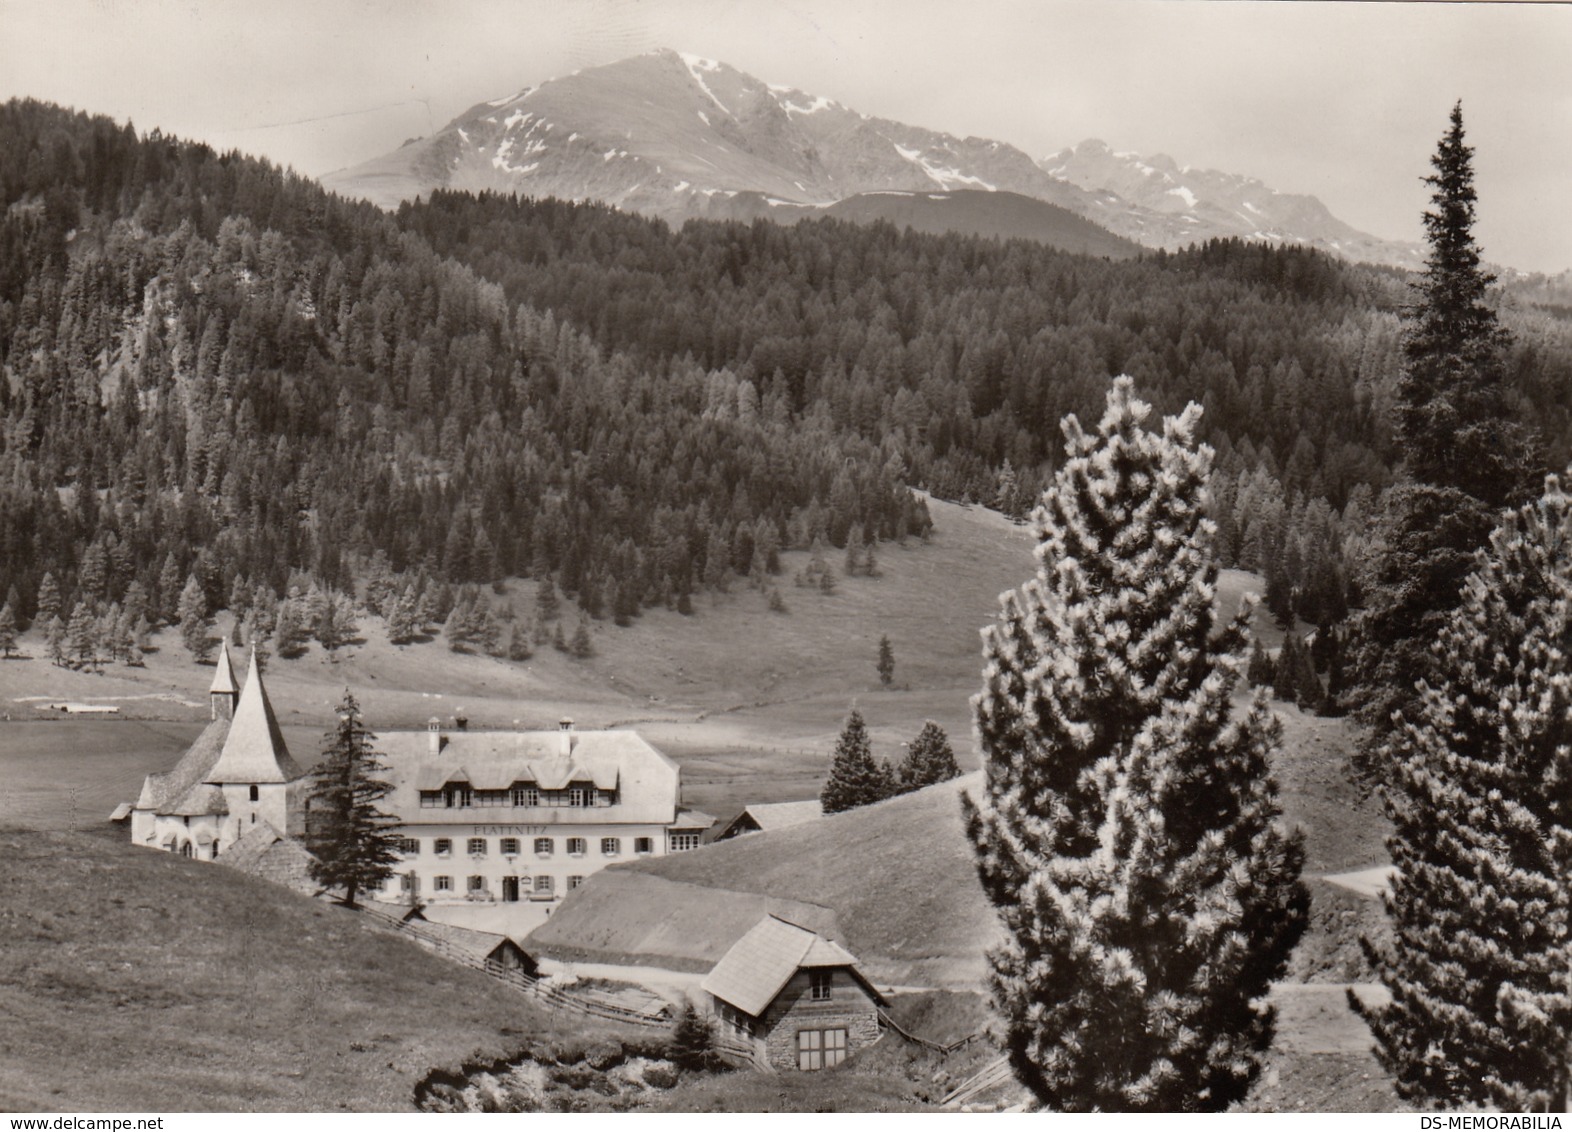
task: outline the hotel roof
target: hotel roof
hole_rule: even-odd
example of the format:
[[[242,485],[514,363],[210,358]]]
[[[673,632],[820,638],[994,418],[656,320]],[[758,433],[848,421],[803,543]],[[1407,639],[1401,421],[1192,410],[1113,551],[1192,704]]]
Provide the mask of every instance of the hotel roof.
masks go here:
[[[384,805],[406,825],[460,822],[495,822],[511,817],[508,807],[421,808],[420,792],[439,790],[447,784],[466,785],[476,791],[506,790],[515,784],[555,791],[580,784],[619,793],[616,805],[588,807],[530,807],[529,824],[670,824],[676,819],[680,775],[675,765],[634,731],[461,731],[441,733],[439,753],[431,753],[432,731],[381,732],[374,743],[387,765],[386,779],[394,786]],[[564,755],[564,742],[572,749]]]

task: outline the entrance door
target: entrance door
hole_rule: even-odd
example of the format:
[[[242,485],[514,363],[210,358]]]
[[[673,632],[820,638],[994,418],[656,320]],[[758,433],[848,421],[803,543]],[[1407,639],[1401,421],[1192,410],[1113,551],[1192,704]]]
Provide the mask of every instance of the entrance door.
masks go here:
[[[503,877],[502,882],[502,898],[504,902],[517,902],[519,898],[519,882],[517,877]]]

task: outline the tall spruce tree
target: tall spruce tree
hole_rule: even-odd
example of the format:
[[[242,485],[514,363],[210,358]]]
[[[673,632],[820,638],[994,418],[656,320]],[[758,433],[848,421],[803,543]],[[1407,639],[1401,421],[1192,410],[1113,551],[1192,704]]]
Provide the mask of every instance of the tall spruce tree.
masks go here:
[[[187,580],[178,602],[178,616],[182,642],[197,662],[205,662],[211,654],[214,641],[211,631],[212,625],[208,615],[207,600],[202,587],[195,575],[190,575]]]
[[[1211,523],[1203,514],[1212,451],[1193,442],[1199,406],[1164,421],[1161,436],[1141,427],[1150,407],[1134,398],[1131,378],[1119,377],[1094,435],[1066,417],[1067,459],[1036,513],[1038,571],[1021,590],[1003,595],[1001,621],[985,633],[985,685],[973,702],[987,779],[981,803],[962,799],[982,884],[1006,927],[1005,941],[990,953],[992,998],[1005,1023],[1009,1059],[1016,1075],[1046,1106],[1063,1111],[1221,1110],[1246,1094],[1272,1036],[1275,1013],[1260,1002],[1305,928],[1309,898],[1298,877],[1304,857],[1300,837],[1283,833],[1268,762],[1281,733],[1261,693],[1237,717],[1230,700],[1247,651],[1249,604],[1219,632]]]
[[[44,623],[52,617],[58,616],[62,610],[62,594],[52,574],[46,571],[39,585],[35,606],[35,622]]]
[[[859,710],[854,707],[850,712],[837,743],[831,762],[830,772],[820,796],[823,813],[831,814],[881,801],[895,791],[888,767],[873,758],[865,724]]]
[[[55,665],[63,666],[66,656],[66,626],[57,615],[50,615],[43,623],[43,630],[48,654]]]
[[[879,642],[876,668],[882,686],[888,687],[891,685],[895,669],[895,660],[891,643],[887,635],[882,635]]]
[[[356,700],[347,689],[339,706],[337,727],[325,736],[322,759],[315,771],[311,800],[312,825],[308,828],[308,847],[315,858],[309,867],[313,880],[327,888],[342,889],[344,903],[353,907],[359,893],[377,888],[392,876],[399,861],[397,819],[381,810],[378,804],[393,788],[384,776],[387,768],[372,744],[376,737],[365,726]]]
[[[1362,1009],[1378,1041],[1377,1052],[1405,1096],[1448,1104],[1493,1104],[1512,1112],[1540,1110],[1568,1103],[1572,1023],[1572,647],[1572,500],[1552,476],[1541,499],[1509,515],[1480,555],[1436,644],[1438,682],[1424,687],[1415,713],[1404,718],[1381,752],[1393,768],[1385,799],[1396,830],[1388,843],[1397,867],[1385,904],[1395,930],[1390,945],[1364,945],[1393,1000],[1383,1008]]]
[[[1403,455],[1402,481],[1387,493],[1365,611],[1357,618],[1349,668],[1350,702],[1379,738],[1391,730],[1393,712],[1414,707],[1416,681],[1433,676],[1431,645],[1450,611],[1457,607],[1460,584],[1472,568],[1473,553],[1485,545],[1502,507],[1521,501],[1531,490],[1539,463],[1531,436],[1511,418],[1505,388],[1509,339],[1486,295],[1494,276],[1482,268],[1480,251],[1472,233],[1477,199],[1473,181],[1472,148],[1465,144],[1461,106],[1458,102],[1431,162],[1432,207],[1423,214],[1429,247],[1425,271],[1416,282],[1414,301],[1404,314],[1403,368],[1397,387],[1395,427]]]
[[[94,662],[97,651],[97,626],[91,609],[86,601],[79,601],[73,609],[66,630],[70,654],[77,665],[86,665]]]

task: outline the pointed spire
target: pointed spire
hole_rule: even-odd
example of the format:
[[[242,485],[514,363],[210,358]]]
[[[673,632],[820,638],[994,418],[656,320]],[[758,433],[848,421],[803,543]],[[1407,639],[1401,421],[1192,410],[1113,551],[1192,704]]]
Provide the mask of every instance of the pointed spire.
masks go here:
[[[256,652],[253,648],[244,688],[239,697],[233,719],[218,759],[205,781],[216,783],[275,783],[291,781],[301,776],[302,772],[290,755],[261,678]]]
[[[227,639],[222,641],[214,678],[209,690],[212,719],[232,719],[240,691],[233,669],[229,653]]]

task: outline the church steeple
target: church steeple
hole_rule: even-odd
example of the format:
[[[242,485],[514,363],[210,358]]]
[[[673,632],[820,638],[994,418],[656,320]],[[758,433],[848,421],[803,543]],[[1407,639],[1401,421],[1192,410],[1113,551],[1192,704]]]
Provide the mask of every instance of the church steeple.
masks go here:
[[[300,777],[302,772],[290,755],[261,678],[255,650],[252,650],[244,692],[239,696],[233,719],[218,759],[203,780],[212,783],[249,783],[253,784],[290,782]]]
[[[232,720],[240,693],[230,659],[227,640],[221,643],[215,676],[209,691],[211,704],[212,719]]]

